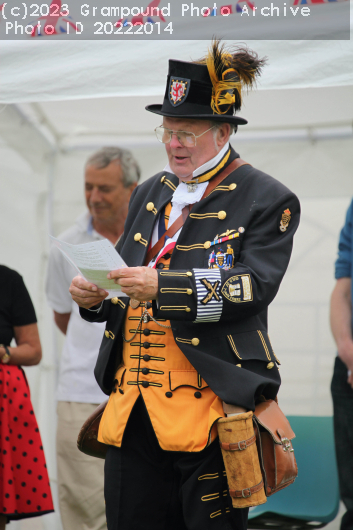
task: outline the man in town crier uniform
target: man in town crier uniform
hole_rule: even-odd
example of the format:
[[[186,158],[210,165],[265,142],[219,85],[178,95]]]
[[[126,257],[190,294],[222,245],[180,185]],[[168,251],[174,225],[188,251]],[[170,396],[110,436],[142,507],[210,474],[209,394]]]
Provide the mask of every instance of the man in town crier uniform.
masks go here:
[[[147,110],[163,117],[162,125],[155,129],[157,139],[165,144],[168,162],[164,170],[136,188],[132,195],[123,235],[116,248],[129,267],[110,272],[108,276],[120,284],[126,296],[105,300],[107,293],[78,277],[73,280],[70,291],[84,318],[92,322],[107,322],[95,370],[95,376],[101,388],[110,398],[100,425],[99,440],[108,445],[105,466],[105,493],[108,530],[216,530],[247,529],[247,508],[233,508],[217,436],[217,421],[224,416],[252,412],[259,397],[275,398],[280,382],[276,358],[267,333],[267,309],[276,294],[289,262],[294,234],[298,226],[300,210],[298,199],[283,185],[240,159],[229,143],[230,134],[247,121],[234,114],[241,106],[241,90],[252,86],[264,63],[255,53],[241,48],[228,53],[216,40],[205,58],[193,63],[171,60],[163,105],[149,105]],[[181,83],[184,89],[176,94],[173,87]],[[212,259],[220,251],[224,260]]]

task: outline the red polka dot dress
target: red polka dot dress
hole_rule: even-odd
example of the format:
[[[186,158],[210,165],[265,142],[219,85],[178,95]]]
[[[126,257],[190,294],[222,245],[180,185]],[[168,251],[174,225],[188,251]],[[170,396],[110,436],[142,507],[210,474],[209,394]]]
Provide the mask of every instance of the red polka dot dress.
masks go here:
[[[30,392],[24,375],[20,367],[0,365],[0,444],[1,448],[0,463],[0,512],[12,519],[39,515],[53,511],[53,506],[48,476],[40,434],[30,399]]]
[[[41,515],[53,511],[53,505],[45,459],[41,438],[30,398],[30,392],[25,375],[21,367],[13,365],[0,363],[0,514],[7,516],[8,520],[14,520]],[[0,293],[3,286],[6,295],[6,290],[4,286],[3,269],[12,273],[11,278],[12,284],[7,277],[6,286],[12,285],[12,292],[8,293],[13,306],[13,296],[19,294],[13,287],[14,282],[20,285],[21,289],[26,289],[20,275],[0,265]],[[9,345],[12,338],[6,331],[4,324],[6,314],[4,304],[8,314],[11,309],[10,305],[6,306],[1,296],[0,307],[0,343]],[[13,310],[11,315],[13,325],[26,325]],[[26,316],[32,323],[36,321],[32,304],[32,312],[27,309]],[[21,291],[21,303],[27,300]],[[30,302],[27,290],[27,296]]]

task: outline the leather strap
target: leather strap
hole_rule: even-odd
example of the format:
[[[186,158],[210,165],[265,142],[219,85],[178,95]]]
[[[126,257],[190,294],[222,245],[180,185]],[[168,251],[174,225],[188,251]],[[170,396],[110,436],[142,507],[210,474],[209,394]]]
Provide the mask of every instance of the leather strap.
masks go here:
[[[264,486],[263,480],[260,480],[262,481],[258,484],[249,488],[246,488],[242,490],[229,490],[229,493],[231,497],[236,498],[247,498],[251,496],[251,495],[260,491]]]
[[[254,434],[252,437],[246,440],[241,441],[234,443],[230,443],[220,442],[220,445],[221,449],[228,451],[242,451],[249,447],[250,446],[256,441],[256,437]]]
[[[207,197],[227,176],[240,167],[244,165],[251,165],[240,158],[237,158],[231,162],[224,170],[215,177],[210,180],[209,183],[201,200]]]
[[[163,248],[166,236],[172,238],[175,234],[183,225],[187,218],[192,205],[189,205],[183,208],[182,213],[157,242],[147,253],[145,261],[145,265],[148,265],[151,260],[156,256],[157,256],[161,249]],[[209,183],[201,199],[201,200],[205,198],[231,173],[243,165],[250,165],[242,159],[238,158],[230,163],[221,173],[209,181]]]
[[[148,252],[146,256],[145,262],[146,266],[155,256],[157,256],[161,249],[163,248],[166,236],[172,238],[175,234],[183,225],[188,216],[189,210],[189,205],[183,208],[182,213],[157,242]]]

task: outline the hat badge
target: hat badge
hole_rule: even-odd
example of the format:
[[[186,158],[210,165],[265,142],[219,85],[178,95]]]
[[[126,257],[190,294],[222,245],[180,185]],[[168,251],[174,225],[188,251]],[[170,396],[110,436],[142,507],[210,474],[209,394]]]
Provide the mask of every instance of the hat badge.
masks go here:
[[[190,87],[190,79],[178,77],[179,78],[171,77],[169,85],[169,95],[168,93],[170,103],[175,107],[183,103],[188,95]]]

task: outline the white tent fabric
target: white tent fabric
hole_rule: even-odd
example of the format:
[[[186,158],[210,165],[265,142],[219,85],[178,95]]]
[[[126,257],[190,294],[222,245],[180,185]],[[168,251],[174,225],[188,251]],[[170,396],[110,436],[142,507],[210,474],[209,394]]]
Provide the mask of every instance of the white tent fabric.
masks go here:
[[[44,279],[49,246],[48,234],[57,235],[72,224],[85,207],[83,197],[83,166],[90,153],[103,145],[114,144],[128,146],[141,164],[143,181],[165,166],[164,148],[153,137],[153,128],[160,123],[158,117],[144,111],[145,104],[161,102],[164,93],[168,57],[188,60],[202,55],[208,45],[207,41],[149,42],[144,44],[115,42],[53,41],[44,42],[4,42],[0,49],[0,163],[1,175],[0,218],[1,262],[19,271],[24,277],[36,308],[43,348],[43,361],[39,366],[26,369],[47,458],[51,481],[55,492],[55,390],[57,367],[62,337],[55,329],[44,295]],[[282,363],[281,372],[283,383],[279,400],[286,414],[332,414],[329,386],[335,351],[328,324],[328,300],[334,284],[333,269],[338,235],[352,193],[353,139],[352,133],[353,113],[353,47],[351,41],[310,42],[300,41],[251,41],[249,46],[270,59],[258,90],[246,97],[241,114],[250,121],[232,139],[232,144],[244,159],[278,179],[298,194],[302,204],[302,222],[295,240],[292,260],[280,291],[270,309],[269,332],[277,355]],[[40,518],[11,524],[14,530],[61,530],[58,513]]]
[[[205,41],[152,41],[147,43],[133,42],[87,41],[49,41],[33,42],[10,41],[3,44],[0,49],[0,77],[1,81],[0,102],[11,103],[66,100],[114,96],[122,97],[160,95],[164,93],[168,59],[175,57],[181,60],[192,60],[203,55],[209,43]],[[273,89],[336,86],[352,85],[353,81],[353,50],[351,41],[280,41],[252,41],[248,43],[258,54],[269,58],[269,66],[265,69],[259,89]]]

